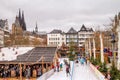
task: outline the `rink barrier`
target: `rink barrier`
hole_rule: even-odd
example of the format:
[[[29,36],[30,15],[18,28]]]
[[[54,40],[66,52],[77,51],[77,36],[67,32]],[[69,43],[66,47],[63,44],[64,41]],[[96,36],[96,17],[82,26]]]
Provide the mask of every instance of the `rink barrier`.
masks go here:
[[[95,74],[98,78],[100,80],[105,80],[104,76],[94,65],[90,63],[90,67]]]
[[[53,69],[45,73],[36,80],[46,80],[51,76],[53,75],[54,71]]]
[[[70,65],[72,65],[71,70],[71,80],[73,80],[73,76],[74,66],[74,61],[70,61]]]

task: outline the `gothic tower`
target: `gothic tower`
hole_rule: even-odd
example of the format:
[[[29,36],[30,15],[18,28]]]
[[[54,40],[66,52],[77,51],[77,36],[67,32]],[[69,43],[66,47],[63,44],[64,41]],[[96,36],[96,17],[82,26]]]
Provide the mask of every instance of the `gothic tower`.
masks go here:
[[[36,21],[35,33],[38,33],[38,30],[37,23]]]
[[[22,10],[22,25],[21,25],[23,30],[26,31],[26,25],[24,17],[24,12]]]
[[[21,15],[21,10],[19,8],[19,15],[18,13],[19,20],[20,26],[21,24],[21,20],[22,22]]]
[[[22,17],[21,14],[21,10],[19,8],[19,16],[18,14],[19,20],[20,26],[21,26],[23,31],[26,31],[26,25],[24,17],[24,12],[22,10]]]

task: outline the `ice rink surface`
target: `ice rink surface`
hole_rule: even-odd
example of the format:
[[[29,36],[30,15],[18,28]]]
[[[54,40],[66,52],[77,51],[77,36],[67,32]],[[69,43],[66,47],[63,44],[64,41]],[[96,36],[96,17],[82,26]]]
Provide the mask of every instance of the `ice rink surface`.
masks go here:
[[[89,65],[84,64],[84,65],[79,64],[75,64],[74,72],[73,76],[73,80],[98,80],[98,79],[94,73],[92,71],[89,66]]]
[[[90,65],[83,64],[85,65],[81,65],[80,63],[75,63],[74,66],[73,75],[73,79],[71,79],[71,78],[70,74],[69,76],[66,76],[65,67],[65,66],[64,64],[63,71],[57,72],[56,72],[48,79],[46,80],[94,80],[98,80],[98,79],[94,73],[92,71],[89,66]]]

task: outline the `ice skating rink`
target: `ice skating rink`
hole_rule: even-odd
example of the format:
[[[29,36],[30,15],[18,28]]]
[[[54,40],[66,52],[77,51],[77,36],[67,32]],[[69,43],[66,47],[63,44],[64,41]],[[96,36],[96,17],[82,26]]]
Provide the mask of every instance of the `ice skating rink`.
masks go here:
[[[73,79],[71,79],[71,77],[69,74],[67,77],[65,70],[65,64],[62,71],[58,72],[56,72],[48,79],[47,80],[99,80],[92,71],[89,66],[90,65],[83,64],[85,65],[81,65],[80,63],[75,63],[74,66],[73,75]]]
[[[89,65],[84,64],[84,65],[79,64],[75,64],[74,72],[73,76],[73,80],[98,80],[98,79],[94,73],[92,71],[89,66]]]

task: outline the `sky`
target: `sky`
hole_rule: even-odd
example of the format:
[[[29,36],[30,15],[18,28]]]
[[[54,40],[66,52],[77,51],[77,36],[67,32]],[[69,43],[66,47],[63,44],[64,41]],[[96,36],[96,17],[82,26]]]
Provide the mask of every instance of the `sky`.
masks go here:
[[[62,30],[66,32],[72,27],[76,30],[80,30],[81,26],[84,24],[85,26],[89,28],[90,27],[97,29],[99,27],[104,28],[102,27],[106,27],[103,25],[109,25],[111,22],[110,18],[111,19],[113,19],[115,15],[119,13],[120,11],[120,0],[0,0],[0,19],[8,19],[9,26],[10,30],[12,26],[12,23],[14,23],[16,15],[18,15],[19,8],[24,11],[26,26],[27,24],[27,30],[29,31],[33,31],[34,27],[35,29],[36,23],[37,23],[39,31],[44,31],[49,32],[54,29],[58,29]]]

